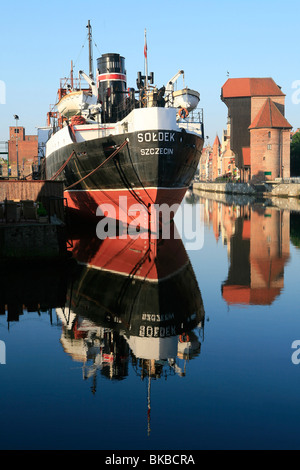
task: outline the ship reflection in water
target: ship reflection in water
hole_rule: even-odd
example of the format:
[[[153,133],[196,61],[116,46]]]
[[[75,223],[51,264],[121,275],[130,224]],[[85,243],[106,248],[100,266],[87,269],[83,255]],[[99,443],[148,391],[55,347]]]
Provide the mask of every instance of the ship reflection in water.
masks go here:
[[[212,226],[216,240],[222,239],[223,244],[227,246],[228,256],[230,261],[228,275],[221,288],[223,299],[230,305],[271,305],[281,293],[284,286],[284,269],[290,257],[290,211],[266,206],[262,203],[255,203],[251,205],[229,205],[206,199],[199,199],[205,206],[205,220],[208,225]]]
[[[199,354],[204,335],[204,309],[201,295],[193,269],[181,239],[157,240],[122,238],[100,240],[93,234],[89,236],[85,235],[73,239],[73,254],[78,264],[71,284],[68,289],[66,307],[57,309],[57,314],[63,325],[61,343],[65,351],[76,361],[82,363],[84,379],[90,380],[92,392],[96,393],[98,373],[111,380],[123,380],[129,373],[129,365],[141,379],[148,378],[148,413],[150,409],[150,380],[173,375],[185,376],[187,362]]]

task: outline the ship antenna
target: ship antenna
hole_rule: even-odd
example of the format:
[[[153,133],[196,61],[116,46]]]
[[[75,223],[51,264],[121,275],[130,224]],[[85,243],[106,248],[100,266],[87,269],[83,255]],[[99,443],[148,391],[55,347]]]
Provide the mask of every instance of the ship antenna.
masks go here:
[[[90,24],[90,20],[88,20],[88,26],[87,24],[88,32],[89,50],[89,75],[92,80],[94,79],[93,72],[93,63],[92,44],[92,29]]]

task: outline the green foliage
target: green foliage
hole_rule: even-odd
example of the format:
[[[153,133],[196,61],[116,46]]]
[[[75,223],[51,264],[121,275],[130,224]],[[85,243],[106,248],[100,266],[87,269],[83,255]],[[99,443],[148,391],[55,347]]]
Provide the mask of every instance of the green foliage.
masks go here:
[[[291,146],[291,176],[300,176],[300,131],[299,131],[292,137]]]
[[[39,205],[37,211],[38,216],[47,216],[47,212],[42,203],[39,203]]]

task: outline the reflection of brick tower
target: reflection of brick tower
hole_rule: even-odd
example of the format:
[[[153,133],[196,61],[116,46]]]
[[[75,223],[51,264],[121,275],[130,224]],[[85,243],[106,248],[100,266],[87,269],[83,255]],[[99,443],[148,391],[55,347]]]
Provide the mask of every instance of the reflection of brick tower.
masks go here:
[[[11,176],[17,177],[17,150],[18,152],[18,158],[20,178],[25,177],[32,174],[32,165],[37,164],[38,160],[38,135],[30,135],[26,136],[24,127],[9,127],[9,134],[10,138],[8,142],[9,159],[9,163],[11,167]]]
[[[271,303],[274,298],[279,295],[281,290],[284,286],[284,267],[289,257],[289,211],[282,212],[271,208],[260,211],[253,210],[251,217],[250,260],[251,270],[251,286],[253,293],[253,300],[255,299],[257,303]]]
[[[281,292],[284,285],[284,267],[289,258],[290,226],[288,211],[280,211],[273,208],[265,208],[257,206],[251,209],[249,218],[239,218],[236,222],[236,230],[230,241],[230,266],[227,280],[222,287],[223,297],[228,304],[243,304],[270,305]]]

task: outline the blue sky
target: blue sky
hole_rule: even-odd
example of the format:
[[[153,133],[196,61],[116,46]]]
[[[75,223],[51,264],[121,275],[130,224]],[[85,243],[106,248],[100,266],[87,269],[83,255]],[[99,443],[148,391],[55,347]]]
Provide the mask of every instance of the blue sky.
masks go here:
[[[101,0],[90,2],[77,1],[65,2],[54,0],[47,2],[32,0],[25,2],[16,0],[1,5],[0,56],[0,85],[5,84],[5,104],[0,92],[0,140],[8,140],[8,127],[14,124],[13,114],[18,114],[20,118],[19,125],[25,126],[27,134],[36,134],[36,127],[45,125],[50,104],[54,104],[60,78],[69,75],[71,59],[75,64],[75,75],[80,68],[88,71],[87,21],[91,20],[94,43],[94,66],[101,53],[118,52],[126,58],[127,85],[135,87],[137,70],[144,71],[144,29],[147,28],[148,56],[148,70],[155,72],[155,84],[160,87],[164,84],[180,69],[185,70],[185,85],[200,91],[205,120],[205,132],[212,144],[217,132],[221,138],[222,129],[226,127],[227,107],[220,101],[220,91],[229,73],[231,78],[240,77],[272,77],[286,95],[286,117],[294,128],[300,127],[300,104],[292,103],[296,90],[292,87],[295,82],[300,80],[299,53],[299,1],[255,0],[250,1],[224,0],[187,0],[183,2],[172,0],[144,2],[134,0],[109,2]]]

